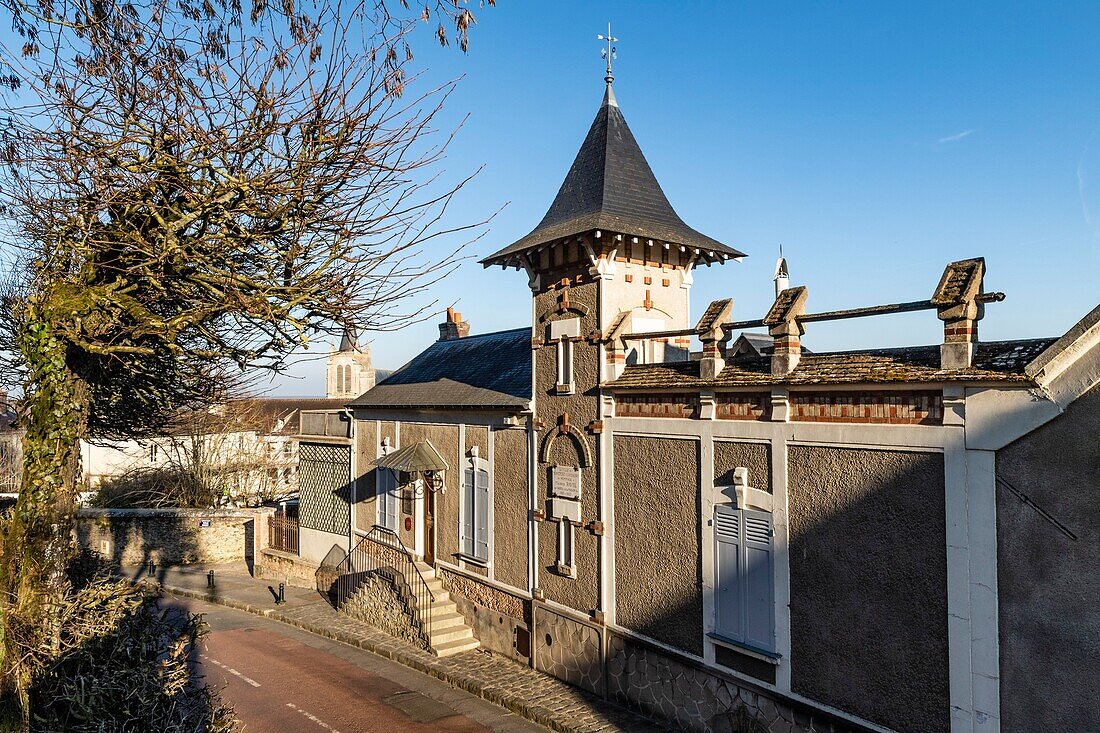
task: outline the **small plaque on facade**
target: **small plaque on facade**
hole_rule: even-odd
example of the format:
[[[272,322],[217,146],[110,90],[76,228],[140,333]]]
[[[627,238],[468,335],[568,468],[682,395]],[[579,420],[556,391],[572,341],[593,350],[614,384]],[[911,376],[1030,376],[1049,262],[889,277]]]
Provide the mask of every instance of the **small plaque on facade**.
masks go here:
[[[199,520],[199,528],[206,528],[212,526],[212,521],[208,519],[204,520]]]
[[[552,496],[568,499],[579,500],[581,495],[581,473],[579,467],[555,466],[552,468],[550,492]]]

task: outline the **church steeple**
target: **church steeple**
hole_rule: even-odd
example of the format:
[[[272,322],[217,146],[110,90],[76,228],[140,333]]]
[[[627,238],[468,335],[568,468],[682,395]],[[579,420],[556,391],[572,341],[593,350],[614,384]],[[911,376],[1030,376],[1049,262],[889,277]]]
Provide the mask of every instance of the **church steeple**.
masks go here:
[[[338,350],[340,352],[358,351],[360,350],[355,329],[350,324],[346,324],[341,339]]]
[[[483,260],[482,265],[527,266],[524,256],[537,247],[560,240],[596,232],[642,238],[652,246],[656,244],[667,249],[672,244],[680,251],[689,251],[697,261],[708,263],[745,256],[741,252],[699,232],[685,224],[670,204],[626,122],[609,81],[599,110],[552,204],[540,223],[527,235]]]
[[[329,354],[327,366],[326,394],[327,398],[343,398],[348,399],[357,397],[373,387],[375,383],[375,371],[372,366],[370,350],[368,345],[360,346],[355,328],[350,324],[346,324],[338,348]]]

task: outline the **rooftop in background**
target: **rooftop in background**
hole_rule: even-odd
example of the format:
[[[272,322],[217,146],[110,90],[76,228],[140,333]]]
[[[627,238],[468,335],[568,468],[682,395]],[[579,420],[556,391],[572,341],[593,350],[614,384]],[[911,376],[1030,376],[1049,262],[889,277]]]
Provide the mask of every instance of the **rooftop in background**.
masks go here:
[[[550,208],[535,229],[519,240],[483,260],[484,265],[500,264],[505,266],[519,254],[533,247],[555,240],[598,230],[603,230],[676,244],[725,257],[743,257],[743,253],[697,231],[685,224],[670,204],[626,122],[609,82],[602,104],[578,153]]]
[[[347,400],[310,397],[298,398],[250,397],[232,400],[213,406],[206,410],[181,415],[171,432],[176,435],[251,432],[268,435],[295,435],[298,431],[298,415],[301,411],[342,409]]]
[[[437,341],[372,389],[348,404],[352,407],[383,408],[494,409],[526,409],[532,399],[531,368],[531,332],[528,327],[480,335]]]
[[[940,346],[926,346],[813,354],[805,353],[792,373],[783,377],[772,376],[770,368],[771,360],[765,356],[737,356],[726,360],[725,367],[714,381],[699,378],[699,363],[694,361],[627,366],[619,378],[607,386],[612,389],[651,389],[793,385],[797,386],[877,383],[989,382],[1032,382],[1024,369],[1058,339],[1056,338],[979,343],[973,367],[960,370],[940,370]]]

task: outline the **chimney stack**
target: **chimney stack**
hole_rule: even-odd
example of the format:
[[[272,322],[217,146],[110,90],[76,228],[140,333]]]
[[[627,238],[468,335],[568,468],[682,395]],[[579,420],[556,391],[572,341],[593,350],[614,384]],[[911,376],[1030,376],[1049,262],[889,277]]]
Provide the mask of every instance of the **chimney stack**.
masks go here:
[[[467,337],[470,331],[470,326],[468,322],[461,320],[461,314],[455,311],[453,307],[447,307],[447,320],[439,325],[440,336],[438,340],[443,341],[455,340]]]
[[[984,257],[952,262],[947,266],[930,302],[937,307],[938,317],[944,324],[944,340],[941,346],[941,370],[958,370],[972,367],[978,343],[978,322],[984,315],[984,305],[981,298],[985,267]]]
[[[726,338],[723,324],[728,323],[732,315],[733,299],[724,299],[712,302],[707,308],[696,327],[696,331],[702,343],[702,354],[700,362],[700,378],[706,380],[714,380],[725,367],[724,357],[725,355],[724,342]]]
[[[773,349],[771,359],[771,376],[780,377],[786,376],[794,371],[800,360],[801,353],[800,336],[805,332],[803,327],[796,319],[805,313],[808,293],[805,285],[781,291],[772,307],[763,320],[773,338]]]

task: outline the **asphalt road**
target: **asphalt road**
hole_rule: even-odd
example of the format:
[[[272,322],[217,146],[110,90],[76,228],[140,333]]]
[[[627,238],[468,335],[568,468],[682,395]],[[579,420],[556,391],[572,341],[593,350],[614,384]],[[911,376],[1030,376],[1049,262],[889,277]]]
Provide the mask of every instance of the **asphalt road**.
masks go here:
[[[455,733],[494,731],[506,733],[534,733],[548,730],[443,682],[376,655],[244,612],[188,599],[169,598],[166,603],[204,614],[211,629],[196,661],[196,672],[204,676],[206,683],[219,687],[223,698],[234,707],[246,733],[282,732],[327,733],[445,731]]]

